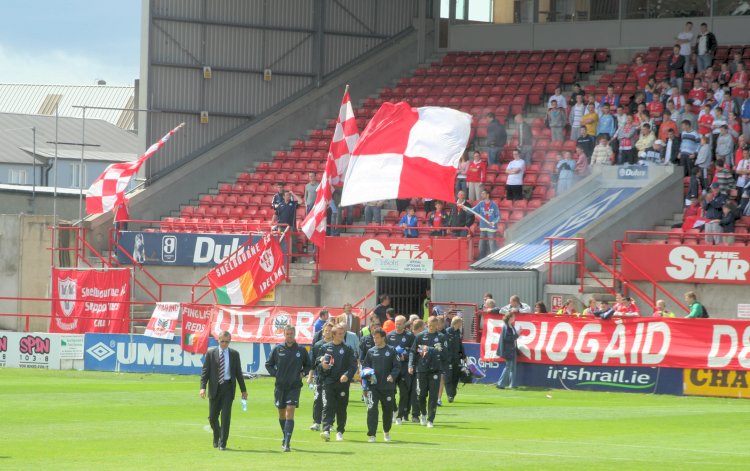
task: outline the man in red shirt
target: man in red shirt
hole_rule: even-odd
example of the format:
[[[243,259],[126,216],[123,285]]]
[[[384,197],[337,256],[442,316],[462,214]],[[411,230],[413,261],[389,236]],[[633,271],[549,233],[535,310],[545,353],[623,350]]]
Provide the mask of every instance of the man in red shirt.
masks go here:
[[[703,106],[703,109],[698,119],[698,133],[701,135],[710,135],[712,130],[712,126],[714,119],[711,113],[711,104],[707,104]]]
[[[469,200],[475,201],[479,200],[487,170],[487,164],[481,158],[480,152],[474,151],[473,160],[468,166],[466,182],[467,182],[469,193]]]
[[[657,99],[655,99],[646,105],[646,108],[653,119],[655,125],[660,126],[662,122],[662,116],[664,112],[664,106],[662,102]]]
[[[706,90],[703,86],[702,81],[698,79],[694,80],[693,88],[688,94],[688,99],[692,99],[694,104],[698,105],[703,103],[706,98]]]
[[[429,214],[428,221],[429,226],[435,229],[430,234],[434,236],[446,236],[446,231],[440,228],[448,226],[449,214],[444,208],[444,205],[442,201],[435,201],[435,210]]]
[[[651,75],[651,69],[648,65],[644,64],[642,56],[638,55],[635,59],[635,64],[632,69],[632,73],[636,78],[638,85],[638,90],[643,90],[648,82],[649,78]]]

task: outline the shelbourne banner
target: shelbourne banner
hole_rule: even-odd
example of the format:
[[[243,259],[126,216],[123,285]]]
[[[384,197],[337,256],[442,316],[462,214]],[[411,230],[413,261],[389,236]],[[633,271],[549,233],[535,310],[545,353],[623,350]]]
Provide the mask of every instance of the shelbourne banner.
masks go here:
[[[605,321],[545,315],[522,315],[517,315],[515,326],[519,336],[518,343],[519,361],[530,363],[581,365],[698,368],[738,370],[750,368],[750,320],[696,319],[638,318],[616,318]],[[485,314],[481,347],[482,361],[498,361],[496,353],[503,322],[501,315]]]
[[[87,270],[65,269],[54,268],[52,272],[52,305],[49,332],[54,333],[127,333],[129,320],[130,280],[130,269]]]
[[[313,327],[314,322],[322,308],[318,307],[273,307],[233,309],[219,305],[214,305],[212,310],[211,325],[211,335],[217,339],[222,331],[227,331],[231,333],[233,342],[270,343],[281,343],[284,339],[284,327],[289,324],[296,328],[296,342],[305,345],[311,344],[314,336]],[[342,308],[326,308],[332,317],[334,317],[344,312]],[[352,313],[360,318],[363,314],[360,309],[354,309]]]

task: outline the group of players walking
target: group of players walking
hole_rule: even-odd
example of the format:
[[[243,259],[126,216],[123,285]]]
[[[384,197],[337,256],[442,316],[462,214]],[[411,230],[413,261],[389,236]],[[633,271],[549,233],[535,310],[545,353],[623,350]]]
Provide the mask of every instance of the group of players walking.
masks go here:
[[[424,321],[416,319],[408,325],[405,316],[395,316],[395,329],[386,335],[376,315],[370,315],[368,327],[362,332],[357,353],[345,340],[348,332],[347,323],[331,319],[323,325],[320,339],[311,348],[308,356],[294,353],[304,349],[294,342],[294,328],[288,325],[285,330],[286,341],[274,348],[266,364],[267,371],[276,378],[275,397],[284,439],[282,445],[283,451],[289,451],[293,426],[288,424],[298,405],[303,376],[307,375],[307,381],[314,393],[312,430],[320,431],[322,439],[329,442],[335,424],[336,440],[342,441],[346,429],[348,404],[352,379],[359,369],[363,387],[363,398],[367,406],[367,433],[369,442],[375,442],[380,414],[382,410],[383,441],[390,441],[390,432],[394,417],[397,425],[407,421],[411,412],[413,421],[429,428],[433,428],[443,379],[449,402],[453,402],[456,392],[460,362],[464,358],[461,334],[463,323],[461,318],[454,318],[447,328],[445,318],[433,316],[428,319],[426,329]]]

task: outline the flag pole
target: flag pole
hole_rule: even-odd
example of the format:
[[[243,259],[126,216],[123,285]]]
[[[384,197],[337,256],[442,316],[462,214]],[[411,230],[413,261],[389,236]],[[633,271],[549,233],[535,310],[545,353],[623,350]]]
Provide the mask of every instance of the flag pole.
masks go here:
[[[470,212],[488,224],[492,226],[496,226],[496,224],[491,222],[475,211],[470,207],[461,205],[463,210],[464,209]],[[459,202],[456,202],[457,207],[459,206]]]

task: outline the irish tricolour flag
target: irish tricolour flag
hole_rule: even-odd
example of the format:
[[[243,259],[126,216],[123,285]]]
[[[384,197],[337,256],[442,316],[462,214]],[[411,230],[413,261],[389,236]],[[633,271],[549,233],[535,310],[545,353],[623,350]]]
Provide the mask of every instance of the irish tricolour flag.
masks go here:
[[[209,273],[208,278],[217,299],[217,303],[241,306],[253,305],[268,292],[286,277],[282,249],[277,239],[267,236],[252,246],[229,257],[223,261]]]

